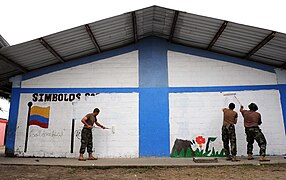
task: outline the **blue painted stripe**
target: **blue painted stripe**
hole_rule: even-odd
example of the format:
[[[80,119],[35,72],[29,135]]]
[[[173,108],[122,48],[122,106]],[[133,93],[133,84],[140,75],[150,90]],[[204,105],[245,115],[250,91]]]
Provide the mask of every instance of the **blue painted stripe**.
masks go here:
[[[169,97],[167,88],[145,88],[140,91],[139,98],[140,99],[139,104],[139,137],[139,153],[140,157],[155,156],[170,156],[170,141],[169,136],[170,138],[169,123]]]
[[[36,120],[41,123],[46,124],[50,123],[49,122],[49,118],[46,118],[42,116],[38,115],[31,115],[30,118],[30,122],[32,120]]]
[[[173,87],[169,88],[169,92],[172,93],[190,92],[219,92],[234,91],[238,91],[255,90],[269,90],[273,89],[278,90],[280,85],[253,85],[249,86],[217,86],[199,87]]]
[[[244,59],[232,57],[232,56],[225,55],[209,51],[185,46],[171,43],[169,43],[168,48],[170,50],[187,54],[194,55],[202,57],[214,59],[222,61],[224,61],[241,65],[254,68],[259,69],[270,72],[275,73],[275,69],[276,67],[271,66],[262,64],[252,61]]]
[[[152,156],[169,156],[170,152],[170,145],[169,139],[170,135],[169,130],[169,114],[168,83],[167,54],[167,42],[159,38],[153,37],[148,38],[144,39],[139,42],[139,85],[140,89],[139,98],[139,157]]]
[[[20,91],[22,93],[126,93],[139,92],[139,88],[21,88]]]
[[[61,70],[72,67],[84,64],[89,63],[100,60],[116,56],[137,50],[137,46],[136,44],[132,44],[132,45],[127,46],[113,50],[105,52],[98,54],[85,57],[77,59],[60,64],[53,65],[48,67],[41,68],[27,73],[23,75],[23,80],[25,80],[39,76],[49,73]]]
[[[13,156],[14,155],[15,137],[17,126],[18,112],[19,108],[20,96],[20,88],[13,88],[12,90],[12,94],[10,102],[10,107],[8,125],[8,129],[6,139],[6,145],[5,154],[9,156]]]
[[[139,87],[141,88],[24,88],[18,89],[20,93],[126,93],[139,92],[144,88]],[[255,90],[261,90],[278,89],[285,86],[281,85],[274,84],[272,85],[259,85],[237,86],[213,86],[191,87],[169,87],[168,90],[170,93],[191,92],[211,92],[230,91],[234,91]]]

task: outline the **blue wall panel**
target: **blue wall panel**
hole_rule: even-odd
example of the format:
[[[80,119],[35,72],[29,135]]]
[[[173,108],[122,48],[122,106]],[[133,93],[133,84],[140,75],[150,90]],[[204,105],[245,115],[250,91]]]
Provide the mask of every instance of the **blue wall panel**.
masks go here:
[[[8,125],[8,129],[6,139],[6,145],[5,154],[9,156],[13,156],[14,154],[15,137],[17,126],[18,112],[19,108],[20,94],[20,88],[13,88],[12,90],[12,94],[10,102],[10,107]]]
[[[143,39],[143,40],[139,42],[139,86],[140,88],[161,87],[167,87],[168,85],[168,73],[167,62],[167,44],[166,40],[154,37],[150,37],[150,38]]]
[[[139,42],[139,85],[140,89],[139,100],[139,153],[140,157],[149,156],[169,156],[170,152],[169,137],[169,114],[168,83],[167,53],[167,44],[166,40],[154,37],[143,39],[143,40]]]
[[[140,157],[151,156],[170,156],[169,127],[169,105],[168,92],[166,88],[145,88],[140,90],[139,98],[140,100],[139,105],[140,109],[139,114],[139,153]]]
[[[286,85],[279,85],[278,84],[279,88],[281,103],[282,110],[284,122],[284,131],[286,136]]]

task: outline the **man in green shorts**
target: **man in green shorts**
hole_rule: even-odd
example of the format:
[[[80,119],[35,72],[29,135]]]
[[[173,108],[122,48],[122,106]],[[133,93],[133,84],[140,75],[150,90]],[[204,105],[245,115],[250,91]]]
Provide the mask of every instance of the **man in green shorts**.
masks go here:
[[[92,136],[92,130],[95,124],[103,129],[107,129],[105,127],[98,122],[97,121],[97,115],[99,114],[100,110],[97,108],[95,108],[93,112],[86,115],[81,121],[84,125],[84,126],[81,133],[81,143],[79,160],[81,161],[85,161],[86,160],[83,156],[83,155],[85,152],[86,147],[89,154],[88,160],[98,160],[92,154],[93,145]]]

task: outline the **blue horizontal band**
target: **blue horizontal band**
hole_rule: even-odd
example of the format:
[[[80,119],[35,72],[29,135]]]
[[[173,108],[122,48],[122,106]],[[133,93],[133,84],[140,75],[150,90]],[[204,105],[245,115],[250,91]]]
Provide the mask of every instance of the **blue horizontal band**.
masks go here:
[[[35,120],[39,122],[44,124],[48,124],[49,120],[49,118],[46,118],[42,116],[38,115],[31,115],[30,117],[30,121],[33,120]]]

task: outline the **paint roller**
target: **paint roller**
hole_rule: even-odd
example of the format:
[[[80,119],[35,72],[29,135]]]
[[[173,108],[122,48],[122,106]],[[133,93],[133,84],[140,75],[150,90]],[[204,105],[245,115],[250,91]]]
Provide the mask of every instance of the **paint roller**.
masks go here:
[[[113,126],[111,128],[107,127],[104,128],[106,129],[111,129],[112,133],[115,134],[115,125],[111,125]],[[101,127],[93,126],[93,128],[102,129]]]
[[[234,97],[238,102],[240,105],[241,107],[242,105],[236,95],[236,93],[224,93],[223,96],[234,96]]]

